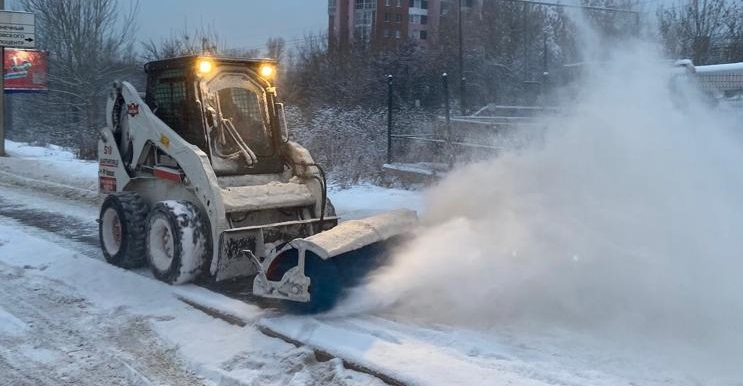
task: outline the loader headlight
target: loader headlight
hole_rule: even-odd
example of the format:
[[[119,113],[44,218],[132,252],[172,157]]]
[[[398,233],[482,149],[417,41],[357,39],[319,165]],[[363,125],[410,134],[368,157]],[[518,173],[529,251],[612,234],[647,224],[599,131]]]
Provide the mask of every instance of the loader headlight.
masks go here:
[[[206,75],[212,71],[214,67],[214,65],[212,61],[207,59],[202,59],[198,61],[197,67],[197,71],[199,75]]]
[[[259,72],[260,76],[264,78],[269,79],[273,77],[275,73],[275,68],[273,65],[269,64],[264,64],[260,67]]]

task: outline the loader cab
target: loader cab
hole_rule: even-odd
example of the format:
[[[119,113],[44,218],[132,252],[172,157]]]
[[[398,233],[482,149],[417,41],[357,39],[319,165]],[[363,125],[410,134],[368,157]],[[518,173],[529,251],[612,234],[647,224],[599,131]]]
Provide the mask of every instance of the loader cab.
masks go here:
[[[284,169],[284,164],[280,152],[283,139],[279,116],[281,112],[276,103],[275,88],[272,84],[276,63],[271,60],[228,59],[198,56],[188,56],[151,62],[144,65],[147,76],[146,102],[155,115],[188,142],[198,147],[208,155],[217,176],[252,174],[281,173]]]

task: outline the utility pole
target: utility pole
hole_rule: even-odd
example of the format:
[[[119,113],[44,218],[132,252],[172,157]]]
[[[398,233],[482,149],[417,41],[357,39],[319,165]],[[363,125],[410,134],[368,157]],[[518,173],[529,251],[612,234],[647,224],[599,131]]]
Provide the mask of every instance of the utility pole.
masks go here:
[[[387,164],[392,164],[392,132],[393,120],[392,115],[393,111],[393,76],[388,74],[387,79],[388,92],[387,121]]]
[[[4,114],[5,112],[4,83],[4,47],[0,45],[0,69],[2,69],[0,76],[0,156],[5,156],[5,118]],[[5,0],[0,0],[0,11],[5,9]]]
[[[549,53],[547,36],[546,25],[543,28],[543,66],[542,76],[540,84],[540,90],[542,106],[543,110],[546,106],[546,95],[548,91],[549,73]]]
[[[466,115],[466,78],[464,73],[463,58],[463,34],[462,15],[463,11],[462,0],[459,0],[458,24],[459,44],[459,70],[461,78],[460,79],[460,115]]]

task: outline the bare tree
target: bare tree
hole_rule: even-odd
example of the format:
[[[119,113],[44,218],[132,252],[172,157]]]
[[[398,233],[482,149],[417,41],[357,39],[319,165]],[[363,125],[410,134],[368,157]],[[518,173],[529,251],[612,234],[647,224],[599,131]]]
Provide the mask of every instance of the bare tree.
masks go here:
[[[256,48],[245,49],[237,48],[228,48],[222,41],[218,32],[212,28],[202,26],[191,29],[186,25],[179,33],[172,33],[170,37],[157,42],[151,39],[143,43],[144,59],[149,61],[182,56],[197,55],[222,56],[236,58],[256,58],[261,56],[261,50]],[[269,40],[266,44],[268,51],[283,57],[284,53],[284,39],[278,38]]]
[[[284,39],[279,37],[280,38],[269,38],[266,43],[266,52],[268,57],[277,60],[278,62],[282,62],[284,58],[286,49],[286,43]]]
[[[256,58],[261,57],[261,50],[257,48],[244,49],[236,48],[228,48],[221,51],[221,55],[228,57],[241,58]]]
[[[687,0],[680,5],[669,7],[660,7],[657,12],[660,28],[660,32],[665,46],[669,54],[678,57],[690,57],[695,64],[706,64],[713,60],[717,59],[714,51],[731,45],[740,44],[741,32],[741,19],[743,19],[743,9],[737,0]]]
[[[131,75],[138,68],[133,49],[135,22],[138,4],[134,3],[127,13],[122,13],[118,3],[114,0],[19,0],[20,5],[27,11],[36,14],[38,45],[49,52],[49,92],[46,98],[29,98],[24,105],[26,114],[21,110],[19,115],[25,115],[37,129],[44,126],[50,136],[56,136],[61,132],[67,141],[74,141],[82,157],[91,158],[95,156],[98,129],[103,125],[106,96],[113,80]],[[44,114],[37,113],[44,110]]]
[[[144,57],[147,61],[181,56],[192,55],[215,55],[224,50],[217,32],[210,28],[202,26],[191,30],[188,26],[184,26],[183,30],[178,33],[171,33],[171,36],[160,41],[156,42],[151,39],[143,43],[144,53]]]

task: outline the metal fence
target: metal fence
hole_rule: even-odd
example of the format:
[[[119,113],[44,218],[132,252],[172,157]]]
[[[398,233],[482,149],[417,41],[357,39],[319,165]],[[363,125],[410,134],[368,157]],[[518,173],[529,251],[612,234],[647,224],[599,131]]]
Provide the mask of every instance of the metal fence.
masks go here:
[[[560,113],[557,108],[546,106],[517,106],[489,104],[470,115],[462,116],[451,116],[447,81],[444,73],[445,115],[425,122],[408,123],[404,125],[396,124],[392,116],[392,79],[389,77],[389,108],[387,137],[388,141],[386,170],[403,174],[436,177],[445,173],[457,162],[466,162],[496,156],[506,147],[510,149],[517,148],[543,135],[546,121],[542,118]],[[720,72],[715,69],[703,69],[695,74],[702,88],[724,96],[716,102],[721,110],[732,110],[743,112],[743,63],[741,69],[734,72]]]
[[[498,155],[505,146],[511,148],[519,146],[518,141],[526,142],[530,139],[529,133],[540,134],[542,129],[539,118],[547,114],[555,113],[558,109],[538,106],[507,106],[490,104],[471,115],[463,116],[440,116],[431,121],[403,127],[397,127],[390,125],[388,133],[389,144],[387,162],[384,166],[386,170],[403,173],[434,177],[448,171],[454,163],[469,162]]]

